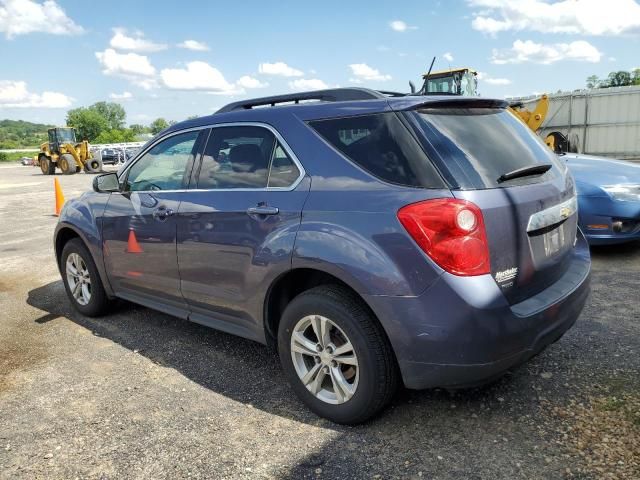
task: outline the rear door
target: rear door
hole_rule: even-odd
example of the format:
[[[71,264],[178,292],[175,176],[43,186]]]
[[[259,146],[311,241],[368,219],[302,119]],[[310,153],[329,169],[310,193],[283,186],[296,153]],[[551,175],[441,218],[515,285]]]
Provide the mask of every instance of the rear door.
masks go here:
[[[195,174],[196,187],[188,192],[180,206],[178,218],[178,258],[182,293],[191,311],[191,320],[250,338],[259,338],[263,328],[255,320],[262,317],[263,301],[266,289],[273,279],[290,268],[292,251],[303,205],[309,190],[310,183],[294,154],[275,131],[267,125],[218,126],[211,130],[203,156]]]
[[[104,261],[109,279],[117,295],[150,306],[162,305],[164,310],[179,316],[185,316],[186,306],[181,296],[176,253],[176,221],[181,199],[188,185],[195,158],[203,133],[198,130],[173,135],[159,142],[142,156],[126,171],[121,192],[111,194],[103,216]]]
[[[408,114],[409,119],[414,123],[429,153],[444,176],[450,182],[455,197],[472,201],[482,209],[488,237],[493,277],[510,303],[516,303],[537,293],[553,283],[566,271],[577,233],[577,207],[573,179],[562,162],[516,117],[502,108],[453,108],[426,108]],[[505,181],[498,180],[502,175],[526,167],[547,163],[551,167],[546,173],[529,175]]]

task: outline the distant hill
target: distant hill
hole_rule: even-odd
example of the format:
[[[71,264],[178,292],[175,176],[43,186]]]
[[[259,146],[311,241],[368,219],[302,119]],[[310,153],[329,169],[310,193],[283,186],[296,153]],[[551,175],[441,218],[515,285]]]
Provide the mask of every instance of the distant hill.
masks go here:
[[[9,149],[38,146],[47,139],[47,129],[52,127],[50,125],[40,124],[19,120],[0,120],[0,149]]]

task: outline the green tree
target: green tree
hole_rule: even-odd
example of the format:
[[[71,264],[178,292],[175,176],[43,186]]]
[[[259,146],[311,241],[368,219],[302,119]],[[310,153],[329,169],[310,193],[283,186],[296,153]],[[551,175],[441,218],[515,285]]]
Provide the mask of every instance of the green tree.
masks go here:
[[[588,89],[591,89],[598,88],[601,82],[597,75],[592,75],[586,78],[586,85]]]
[[[155,135],[169,126],[169,123],[163,118],[158,118],[152,122],[150,126],[151,132],[154,136]]]
[[[609,87],[613,87],[626,86],[631,85],[631,74],[626,71],[618,71],[616,72],[611,72],[608,77],[608,83],[607,81]]]
[[[130,130],[131,130],[137,135],[139,135],[145,133],[147,129],[148,128],[140,124],[133,124],[129,126]]]
[[[97,102],[88,108],[94,110],[104,117],[110,130],[117,129],[123,129],[125,124],[126,113],[123,107],[119,104],[112,102]]]
[[[109,128],[108,122],[104,116],[94,109],[83,107],[81,107],[67,111],[66,122],[67,126],[75,128],[77,132],[77,137],[80,141],[86,139],[92,142],[104,131]]]
[[[635,68],[631,73],[631,81],[633,85],[640,85],[640,68]]]
[[[100,144],[119,143],[134,142],[136,139],[136,135],[132,129],[112,129],[108,130],[104,130],[95,138],[94,142]]]

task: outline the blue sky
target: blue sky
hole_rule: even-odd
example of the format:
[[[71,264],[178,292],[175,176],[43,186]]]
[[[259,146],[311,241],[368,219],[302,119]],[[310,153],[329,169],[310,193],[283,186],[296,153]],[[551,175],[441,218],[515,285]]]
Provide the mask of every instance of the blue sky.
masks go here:
[[[119,101],[126,109],[129,123],[147,123],[160,116],[174,120],[211,113],[226,103],[239,99],[321,87],[358,85],[407,92],[410,78],[417,84],[433,56],[437,57],[435,69],[468,65],[481,72],[479,91],[483,96],[500,97],[582,88],[588,75],[606,76],[610,71],[640,67],[640,6],[635,0],[529,1],[497,0],[375,2],[371,1],[273,2],[247,0],[234,2],[119,1],[95,2],[76,0],[0,0],[0,117],[62,124],[67,110],[102,100]]]

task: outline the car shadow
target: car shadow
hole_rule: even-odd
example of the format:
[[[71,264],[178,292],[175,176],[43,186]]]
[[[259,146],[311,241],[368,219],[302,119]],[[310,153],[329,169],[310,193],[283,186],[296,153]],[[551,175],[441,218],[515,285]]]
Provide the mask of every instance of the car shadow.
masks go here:
[[[370,479],[373,473],[387,472],[392,465],[384,462],[397,461],[404,465],[407,442],[413,442],[411,450],[423,448],[425,452],[437,450],[437,437],[424,433],[441,429],[456,431],[464,427],[465,436],[453,435],[456,441],[446,448],[469,449],[468,438],[498,437],[514,411],[529,412],[536,401],[531,395],[531,375],[523,366],[489,386],[453,392],[437,389],[422,391],[401,390],[387,410],[381,415],[363,425],[353,427],[341,426],[315,416],[293,394],[283,376],[276,353],[263,345],[126,302],[118,302],[111,314],[100,318],[88,318],[75,311],[66,296],[62,281],[55,281],[28,291],[27,303],[43,312],[34,322],[44,324],[64,317],[91,331],[95,335],[108,339],[133,352],[144,356],[155,363],[176,370],[189,379],[212,391],[234,400],[285,418],[334,431],[337,435],[328,443],[305,456],[294,468],[282,476],[288,478],[302,478],[314,476],[317,468],[328,468],[338,477],[359,478],[365,471]],[[390,450],[385,457],[375,458],[377,449]],[[371,455],[360,459],[360,447],[366,447]],[[497,416],[495,409],[509,404],[514,403]],[[463,476],[474,472],[465,470],[460,472]]]
[[[615,259],[619,258],[627,261],[635,256],[640,257],[640,240],[625,243],[609,245],[594,245],[590,247],[591,256],[595,259],[606,259],[608,258]]]

